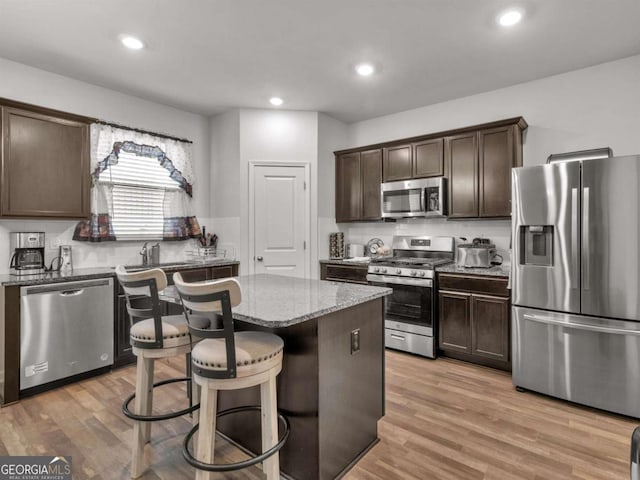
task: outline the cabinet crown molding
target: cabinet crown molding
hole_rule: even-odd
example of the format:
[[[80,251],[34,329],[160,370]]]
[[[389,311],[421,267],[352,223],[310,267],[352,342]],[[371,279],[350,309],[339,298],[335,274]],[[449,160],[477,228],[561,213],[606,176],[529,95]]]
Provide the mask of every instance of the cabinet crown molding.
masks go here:
[[[422,135],[373,144],[334,151],[335,156],[347,153],[358,152],[367,149],[376,149],[410,143],[418,142],[434,138],[443,137],[461,134],[473,131],[505,126],[512,125],[517,125],[521,131],[527,130],[528,124],[522,116],[519,116],[491,122],[470,126],[426,134]]]

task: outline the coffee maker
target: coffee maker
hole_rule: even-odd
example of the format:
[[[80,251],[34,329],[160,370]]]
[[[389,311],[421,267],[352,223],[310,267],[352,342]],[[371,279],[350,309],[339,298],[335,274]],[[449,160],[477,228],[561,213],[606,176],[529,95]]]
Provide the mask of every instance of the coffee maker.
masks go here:
[[[10,247],[13,253],[10,264],[11,274],[16,275],[40,274],[45,272],[44,260],[45,236],[45,232],[10,232]]]

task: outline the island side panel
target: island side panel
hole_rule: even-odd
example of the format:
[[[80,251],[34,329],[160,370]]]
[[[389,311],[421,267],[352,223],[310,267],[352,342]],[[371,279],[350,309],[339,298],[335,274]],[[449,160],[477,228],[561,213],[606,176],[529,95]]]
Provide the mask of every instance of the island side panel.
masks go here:
[[[320,480],[326,480],[335,478],[348,468],[377,441],[377,422],[384,414],[384,340],[383,299],[380,298],[336,312],[318,320],[319,368],[319,386]],[[359,330],[359,350],[352,353],[352,332]]]
[[[317,320],[313,319],[290,327],[271,329],[235,320],[236,331],[246,330],[271,332],[280,336],[284,341],[283,369],[277,378],[278,409],[290,420],[291,434],[280,452],[280,467],[282,472],[297,480],[317,480],[319,473],[318,424],[318,351]],[[261,451],[260,418],[259,413],[247,412],[219,418],[217,428],[222,433],[244,447],[255,453]],[[219,392],[219,410],[245,405],[260,405],[259,387],[237,391]]]

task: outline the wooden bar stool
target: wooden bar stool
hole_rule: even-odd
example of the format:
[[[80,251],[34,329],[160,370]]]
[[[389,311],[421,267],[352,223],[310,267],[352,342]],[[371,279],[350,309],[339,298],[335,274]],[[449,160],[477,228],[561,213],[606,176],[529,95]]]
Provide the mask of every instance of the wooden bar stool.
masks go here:
[[[127,308],[131,321],[130,341],[137,359],[135,393],[129,396],[123,403],[123,414],[134,421],[132,451],[131,478],[138,478],[144,471],[143,453],[145,444],[150,441],[151,422],[175,418],[195,411],[200,405],[193,405],[192,398],[199,396],[196,385],[191,382],[190,369],[191,365],[190,356],[192,346],[199,338],[193,338],[184,315],[174,315],[162,316],[158,292],[166,288],[168,281],[163,270],[157,268],[133,273],[128,272],[121,265],[116,268],[116,274],[126,296]],[[189,407],[175,412],[152,415],[153,389],[163,385],[184,381],[188,382]],[[155,359],[166,358],[186,354],[187,376],[153,383]],[[191,316],[190,320],[194,326],[205,329],[210,326],[209,318],[201,316]],[[134,413],[130,410],[129,404],[136,398]]]
[[[247,331],[235,333],[231,307],[240,304],[242,296],[239,283],[233,278],[199,283],[185,283],[180,274],[175,272],[173,279],[183,305],[190,329],[194,334],[204,338],[192,351],[192,369],[194,382],[200,385],[201,389],[199,424],[193,427],[183,441],[183,455],[187,462],[196,468],[196,480],[210,479],[210,472],[226,472],[248,467],[262,462],[267,480],[279,480],[279,451],[287,440],[290,430],[288,420],[277,411],[276,378],[282,368],[283,340],[272,333]],[[248,410],[261,410],[262,454],[234,464],[214,464],[216,417]],[[261,392],[261,405],[241,407],[217,412],[217,390],[236,390],[259,385]],[[200,313],[209,312],[221,313],[223,328],[201,330],[192,320],[189,310]],[[189,442],[198,429],[197,455],[193,456],[189,450]],[[278,418],[282,421],[284,428],[282,438],[278,440]]]

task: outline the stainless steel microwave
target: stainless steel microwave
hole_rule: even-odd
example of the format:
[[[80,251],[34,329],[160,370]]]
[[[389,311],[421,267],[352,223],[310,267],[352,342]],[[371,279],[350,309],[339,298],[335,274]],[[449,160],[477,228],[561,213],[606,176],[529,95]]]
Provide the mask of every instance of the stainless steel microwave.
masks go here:
[[[441,177],[381,183],[381,218],[435,217],[441,217],[446,215],[446,179]]]

